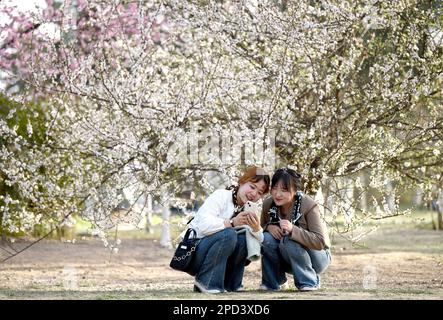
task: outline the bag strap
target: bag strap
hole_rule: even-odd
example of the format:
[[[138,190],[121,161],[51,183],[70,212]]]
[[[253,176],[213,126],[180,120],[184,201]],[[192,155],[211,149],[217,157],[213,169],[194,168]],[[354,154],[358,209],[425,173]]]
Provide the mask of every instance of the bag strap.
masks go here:
[[[192,229],[193,228],[188,228],[188,230],[187,230],[183,239],[184,241],[189,239],[191,237],[191,233],[192,235],[193,233],[192,238],[196,238],[197,234],[196,230]]]
[[[295,202],[293,207],[293,211],[291,217],[291,223],[295,225],[298,225],[298,221],[301,217],[302,216],[301,209],[302,195],[303,195],[301,191],[297,191],[295,197]],[[270,216],[270,220],[269,224],[278,224],[280,220],[279,214],[278,213],[278,209],[274,201],[273,200],[270,209],[269,208],[268,213]]]
[[[185,224],[187,225],[191,224],[190,223],[195,217],[194,216],[190,218],[190,220]]]

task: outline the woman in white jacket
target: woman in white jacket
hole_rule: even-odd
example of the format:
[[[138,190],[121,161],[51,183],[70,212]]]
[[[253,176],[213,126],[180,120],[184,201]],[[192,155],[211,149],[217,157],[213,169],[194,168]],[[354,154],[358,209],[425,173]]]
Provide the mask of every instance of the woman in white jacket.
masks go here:
[[[254,236],[262,242],[263,236],[258,214],[248,211],[243,211],[243,207],[248,201],[256,202],[269,192],[270,177],[263,169],[256,167],[249,167],[238,181],[239,185],[217,190],[208,197],[189,226],[194,229],[201,240],[196,250],[196,256],[192,264],[190,274],[195,275],[194,291],[209,293],[220,293],[226,291],[238,291],[242,286],[242,280],[245,266],[247,262],[247,250],[245,233],[237,233],[234,227],[244,225],[249,225]]]

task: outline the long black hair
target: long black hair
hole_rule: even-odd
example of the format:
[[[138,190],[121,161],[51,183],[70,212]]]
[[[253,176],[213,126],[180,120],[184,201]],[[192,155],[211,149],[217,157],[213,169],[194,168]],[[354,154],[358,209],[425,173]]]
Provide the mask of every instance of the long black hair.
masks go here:
[[[290,190],[294,192],[301,190],[303,190],[303,184],[301,175],[296,172],[295,170],[288,168],[282,168],[275,171],[272,177],[271,186],[271,188],[273,188],[279,183],[281,183],[284,188],[288,190]]]

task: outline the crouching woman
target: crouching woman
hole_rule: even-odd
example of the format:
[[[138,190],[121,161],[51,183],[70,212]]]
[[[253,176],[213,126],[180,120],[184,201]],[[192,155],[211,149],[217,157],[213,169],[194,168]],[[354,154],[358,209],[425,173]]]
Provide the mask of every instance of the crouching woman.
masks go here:
[[[262,281],[261,290],[278,290],[286,281],[286,272],[293,274],[295,285],[300,291],[309,291],[318,289],[320,285],[320,275],[331,263],[330,242],[326,228],[321,218],[318,204],[310,197],[301,193],[302,187],[301,176],[291,169],[283,168],[276,171],[272,177],[271,190],[271,196],[264,200],[261,221],[264,232],[262,263]]]
[[[261,199],[269,191],[270,179],[269,175],[265,173],[263,169],[256,167],[249,167],[240,178],[237,186],[232,186],[225,189],[217,190],[208,197],[196,214],[190,225],[197,233],[197,237],[202,239],[196,249],[196,253],[189,273],[195,276],[194,291],[209,293],[220,293],[226,291],[237,291],[241,289],[244,270],[247,263],[247,254],[246,233],[237,233],[235,226],[248,225],[251,229],[252,235],[258,239],[263,240],[263,235],[259,219],[256,213],[242,210],[247,201],[256,202]]]

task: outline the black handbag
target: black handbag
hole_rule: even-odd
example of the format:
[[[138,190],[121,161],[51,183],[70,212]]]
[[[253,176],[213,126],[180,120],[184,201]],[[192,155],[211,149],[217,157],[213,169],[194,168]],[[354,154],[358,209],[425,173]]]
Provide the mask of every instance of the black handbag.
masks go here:
[[[185,272],[189,273],[192,265],[192,262],[195,256],[197,246],[201,239],[196,238],[197,233],[193,228],[189,228],[185,234],[184,238],[178,245],[175,252],[173,257],[170,263],[170,267],[176,270]]]

